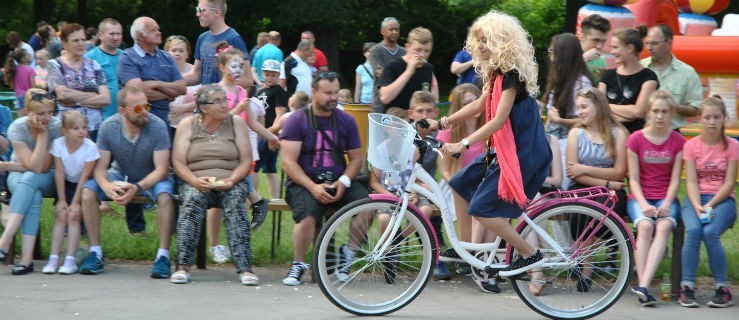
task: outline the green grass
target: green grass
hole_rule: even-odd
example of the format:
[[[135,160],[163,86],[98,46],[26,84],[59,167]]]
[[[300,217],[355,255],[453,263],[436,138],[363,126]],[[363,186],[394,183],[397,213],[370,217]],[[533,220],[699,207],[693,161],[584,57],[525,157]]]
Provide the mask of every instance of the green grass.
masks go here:
[[[128,234],[123,207],[112,205],[119,214],[103,216],[101,226],[101,239],[106,258],[121,260],[137,260],[148,261],[153,260],[158,244],[158,235],[156,227],[156,217],[154,209],[145,212],[147,227],[145,236],[136,236]],[[288,265],[292,260],[292,241],[293,221],[291,212],[282,212],[280,242],[275,249],[275,260],[271,258],[270,251],[271,247],[273,222],[276,216],[271,213],[261,228],[252,234],[252,241],[253,263],[258,266],[273,265]],[[739,282],[739,226],[735,226],[722,236],[728,262],[728,271],[729,279],[733,282]],[[53,205],[51,199],[45,199],[42,211],[42,252],[44,257],[48,255],[50,243],[50,237],[53,224]],[[698,276],[711,276],[705,249],[701,249],[701,262],[698,269]],[[671,251],[658,270],[656,279],[661,279],[662,273],[670,272]],[[264,195],[267,189],[266,179],[262,178],[260,182],[260,189]],[[176,236],[172,237],[172,250],[176,253]],[[221,243],[226,243],[223,227],[221,233]],[[680,191],[680,200],[684,199],[684,185]],[[309,250],[306,258],[310,259],[313,252]],[[739,193],[739,184],[736,191]]]

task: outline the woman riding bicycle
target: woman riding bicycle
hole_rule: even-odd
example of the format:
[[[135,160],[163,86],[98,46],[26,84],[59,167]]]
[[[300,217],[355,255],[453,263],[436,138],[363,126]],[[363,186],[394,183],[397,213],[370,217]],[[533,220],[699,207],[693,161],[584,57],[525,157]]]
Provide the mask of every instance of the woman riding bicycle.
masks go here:
[[[476,217],[484,226],[510,243],[522,256],[498,273],[502,276],[514,276],[544,263],[542,254],[519,235],[510,224],[508,219],[519,217],[525,206],[541,187],[546,177],[552,158],[535,98],[537,91],[537,65],[533,58],[534,49],[529,36],[516,18],[496,11],[491,11],[474,22],[467,37],[466,48],[472,55],[473,65],[483,79],[485,94],[450,117],[442,117],[439,122],[429,120],[432,129],[445,129],[454,124],[463,124],[465,120],[481,112],[485,112],[487,123],[471,135],[456,143],[449,143],[443,146],[443,153],[450,154],[463,152],[473,143],[487,139],[488,151],[479,156],[467,167],[454,176],[450,182],[455,201],[469,201],[469,214]]]

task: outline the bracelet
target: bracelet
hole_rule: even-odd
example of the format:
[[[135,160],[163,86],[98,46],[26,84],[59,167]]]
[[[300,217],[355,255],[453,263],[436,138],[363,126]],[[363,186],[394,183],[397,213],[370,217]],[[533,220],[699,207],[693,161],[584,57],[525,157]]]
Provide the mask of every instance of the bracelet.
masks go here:
[[[444,130],[449,128],[450,126],[448,119],[446,116],[442,116],[444,117],[441,117],[439,122],[440,128],[440,129]]]
[[[351,185],[351,180],[348,176],[344,175],[343,175],[339,177],[338,181],[342,183],[346,188],[349,188]]]
[[[610,181],[608,180],[606,180],[605,187],[608,189],[610,189],[609,186]]]
[[[137,190],[136,192],[137,194],[142,192],[143,190],[142,186],[138,183],[134,183],[134,187],[135,186]]]

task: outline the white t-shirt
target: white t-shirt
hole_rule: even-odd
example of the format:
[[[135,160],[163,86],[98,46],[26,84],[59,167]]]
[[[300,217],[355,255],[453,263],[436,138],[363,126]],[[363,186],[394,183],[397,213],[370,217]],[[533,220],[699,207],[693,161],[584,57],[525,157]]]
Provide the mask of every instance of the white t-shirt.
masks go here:
[[[259,98],[255,97],[251,97],[249,105],[251,113],[258,119],[259,117],[263,117],[266,113],[264,103]],[[257,161],[260,159],[258,149],[258,137],[257,133],[250,128],[248,128],[248,133],[252,149],[252,157],[253,161]]]
[[[100,157],[96,144],[86,137],[81,146],[77,150],[70,154],[65,143],[65,137],[63,136],[54,140],[50,152],[51,155],[55,157],[61,158],[64,168],[65,180],[74,183],[78,183],[85,164],[99,159]]]

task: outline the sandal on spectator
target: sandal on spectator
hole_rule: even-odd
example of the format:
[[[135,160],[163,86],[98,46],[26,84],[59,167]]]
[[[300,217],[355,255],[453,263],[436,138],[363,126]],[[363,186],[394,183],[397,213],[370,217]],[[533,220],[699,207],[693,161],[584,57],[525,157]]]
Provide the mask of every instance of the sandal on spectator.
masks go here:
[[[259,283],[259,278],[254,274],[250,272],[246,271],[240,274],[240,280],[242,285],[251,286],[258,285]]]
[[[530,281],[528,289],[535,296],[540,296],[546,286],[546,282],[543,276],[543,272],[540,270],[530,270],[526,272],[530,275]]]
[[[188,283],[189,279],[189,272],[188,268],[184,268],[180,267],[176,272],[171,275],[170,280],[172,283],[179,284],[184,284]]]

